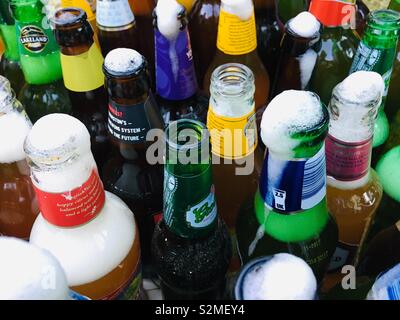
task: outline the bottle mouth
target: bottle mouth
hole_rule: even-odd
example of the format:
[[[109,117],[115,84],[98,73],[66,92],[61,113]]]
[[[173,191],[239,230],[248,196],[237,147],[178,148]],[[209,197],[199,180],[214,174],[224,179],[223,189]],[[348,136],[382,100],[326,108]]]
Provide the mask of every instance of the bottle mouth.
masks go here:
[[[51,19],[52,24],[57,28],[62,27],[72,27],[77,25],[78,24],[82,24],[86,22],[87,20],[87,15],[85,11],[79,8],[73,7],[67,7],[69,8],[64,8],[57,10],[53,17]]]
[[[185,119],[175,121],[171,122],[166,129],[165,133],[166,141],[168,149],[171,149],[175,151],[182,152],[195,149],[204,149],[204,147],[209,145],[209,140],[210,138],[208,130],[204,124],[200,122],[195,120]]]
[[[135,50],[126,48],[120,48],[112,50],[108,53],[104,60],[103,66],[103,70],[104,74],[108,77],[121,78],[129,78],[139,76],[141,72],[147,68],[147,61],[144,56]]]
[[[382,9],[380,10],[372,11],[369,15],[368,19],[368,23],[371,27],[376,28],[383,31],[398,31],[400,28],[400,13],[396,11],[388,9]]]

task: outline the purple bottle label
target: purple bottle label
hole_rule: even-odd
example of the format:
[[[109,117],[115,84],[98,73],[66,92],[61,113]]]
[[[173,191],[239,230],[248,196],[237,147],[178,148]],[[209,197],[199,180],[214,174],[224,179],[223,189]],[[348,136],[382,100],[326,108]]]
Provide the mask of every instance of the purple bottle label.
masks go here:
[[[165,37],[156,29],[155,33],[156,61],[156,78],[157,94],[168,100],[184,100],[194,95],[197,91],[197,82],[194,68],[192,52],[189,35],[187,28],[178,34],[177,38],[171,41]]]

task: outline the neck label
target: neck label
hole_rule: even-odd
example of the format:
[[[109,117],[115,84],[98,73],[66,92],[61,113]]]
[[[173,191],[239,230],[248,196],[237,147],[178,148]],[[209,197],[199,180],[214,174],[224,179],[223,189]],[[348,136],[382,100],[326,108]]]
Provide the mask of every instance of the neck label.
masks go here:
[[[325,26],[333,27],[344,26],[348,26],[351,22],[355,22],[356,7],[355,6],[355,0],[311,0],[309,11]]]
[[[333,177],[336,179],[344,181],[351,181],[359,179],[365,176],[368,172],[370,166],[372,147],[372,139],[363,142],[355,143],[347,143],[337,139],[328,134],[326,141],[327,172],[328,175]]]
[[[326,194],[326,173],[325,150],[322,148],[316,155],[309,159],[293,161],[279,158],[267,151],[260,182],[260,193],[267,207],[281,213],[286,214],[312,208],[323,200]]]
[[[165,37],[157,30],[155,30],[156,67],[156,78],[157,94],[163,98],[169,100],[182,100],[192,97],[197,91],[197,81],[194,68],[192,52],[188,30],[186,29],[180,32],[175,40],[170,40]]]
[[[59,50],[58,46],[52,34],[50,27],[46,29],[42,28],[41,22],[28,24],[18,23],[17,28],[19,31],[19,50],[22,55],[35,56],[44,56],[55,51]]]
[[[96,170],[93,170],[88,180],[76,189],[61,193],[52,193],[43,191],[37,185],[33,184],[39,204],[39,207],[44,218],[50,223],[56,226],[63,227],[75,227],[86,223],[91,220],[99,214],[103,207],[105,202],[105,194],[102,183]]]
[[[228,13],[223,10],[220,11],[218,30],[217,43],[218,49],[226,54],[233,55],[241,55],[249,53],[253,51],[257,48],[257,41],[255,17],[254,12],[249,20],[241,20],[238,16]]]
[[[97,0],[97,4],[96,17],[98,26],[103,27],[108,27],[113,28],[125,26],[134,22],[135,18],[133,14],[130,6],[127,0],[116,0],[112,1],[108,0]]]

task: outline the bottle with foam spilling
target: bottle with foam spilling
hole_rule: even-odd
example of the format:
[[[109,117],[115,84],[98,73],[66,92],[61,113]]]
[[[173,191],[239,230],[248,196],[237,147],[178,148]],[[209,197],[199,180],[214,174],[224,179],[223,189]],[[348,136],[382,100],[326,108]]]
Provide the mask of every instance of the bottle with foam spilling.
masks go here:
[[[24,141],[30,130],[32,125],[26,114],[24,109],[20,102],[15,98],[15,94],[11,88],[8,80],[0,75],[0,181],[0,235],[10,236],[28,240],[32,226],[39,212],[38,205],[30,178],[30,172],[23,149]]]
[[[370,168],[373,130],[374,123],[384,90],[384,83],[382,77],[377,73],[369,71],[360,71],[350,75],[333,90],[332,98],[328,108],[331,119],[328,136],[326,140],[327,172],[327,190],[328,208],[336,219],[339,229],[339,242],[330,264],[329,271],[325,284],[326,289],[339,282],[342,276],[341,270],[344,265],[357,265],[361,248],[364,242],[373,218],[382,198],[382,187],[377,175],[374,170]]]
[[[39,247],[47,250],[57,258],[66,273],[68,284],[73,290],[92,299],[137,299],[140,293],[141,281],[140,244],[138,230],[133,213],[120,198],[104,190],[97,171],[97,167],[90,149],[90,135],[84,124],[74,117],[62,114],[52,114],[42,118],[34,125],[25,142],[25,151],[31,170],[31,177],[38,200],[41,212],[34,224],[29,241]]]
[[[261,125],[261,136],[267,148],[263,169],[255,197],[246,201],[241,209],[236,226],[239,252],[243,264],[257,257],[287,252],[304,259],[311,267],[319,283],[320,283],[328,267],[330,259],[337,244],[337,226],[330,214],[327,207],[326,194],[326,167],[324,141],[328,131],[329,116],[326,108],[320,100],[318,96],[311,92],[305,91],[288,90],[275,97],[270,103],[264,113]]]

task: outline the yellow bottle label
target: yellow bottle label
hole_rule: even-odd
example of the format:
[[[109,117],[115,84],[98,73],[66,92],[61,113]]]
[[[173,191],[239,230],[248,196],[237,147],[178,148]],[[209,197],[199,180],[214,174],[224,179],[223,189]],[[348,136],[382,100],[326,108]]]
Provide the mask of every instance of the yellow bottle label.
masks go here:
[[[95,15],[94,11],[93,11],[91,6],[90,3],[91,2],[95,4],[94,0],[61,0],[61,4],[63,8],[68,7],[77,7],[83,9],[87,14],[89,22],[90,21],[94,20],[96,18]]]
[[[80,55],[70,56],[61,54],[61,63],[63,71],[64,81],[66,88],[74,92],[85,92],[94,90],[104,85],[104,75],[102,71],[103,57],[98,46],[94,43],[88,51]]]
[[[258,138],[255,111],[254,109],[246,115],[236,118],[223,116],[216,114],[211,105],[209,108],[207,119],[207,126],[210,133],[212,148],[212,153],[222,158],[231,159],[237,159],[242,158],[252,153],[257,146]]]
[[[238,16],[228,13],[223,10],[220,11],[217,44],[218,49],[226,54],[233,55],[243,55],[255,50],[257,46],[256,26],[254,12],[249,20],[241,20]]]

